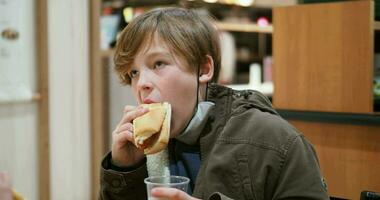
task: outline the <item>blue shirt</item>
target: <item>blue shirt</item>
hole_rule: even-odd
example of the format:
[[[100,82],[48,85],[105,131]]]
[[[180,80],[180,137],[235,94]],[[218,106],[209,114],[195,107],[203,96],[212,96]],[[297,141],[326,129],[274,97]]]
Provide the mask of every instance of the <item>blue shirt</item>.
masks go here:
[[[190,181],[188,193],[191,194],[194,189],[194,186],[199,169],[201,161],[200,156],[200,149],[199,145],[189,145],[175,139],[172,139],[169,143],[169,151],[170,169],[171,175],[175,175],[189,177]]]

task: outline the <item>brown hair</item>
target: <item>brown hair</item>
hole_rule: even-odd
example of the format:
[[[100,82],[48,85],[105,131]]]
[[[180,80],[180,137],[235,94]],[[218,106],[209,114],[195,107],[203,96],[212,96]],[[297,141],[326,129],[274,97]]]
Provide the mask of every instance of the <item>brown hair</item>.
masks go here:
[[[142,44],[146,44],[146,41],[151,42],[155,33],[159,38],[163,40],[174,53],[179,56],[187,62],[187,66],[191,72],[196,72],[198,67],[206,61],[206,55],[210,55],[214,62],[214,75],[212,81],[216,83],[220,69],[221,58],[219,36],[216,27],[213,23],[213,19],[208,15],[201,15],[193,10],[181,8],[169,7],[171,8],[160,8],[152,10],[140,15],[130,22],[122,32],[117,42],[116,50],[114,58],[115,68],[121,80],[125,84],[130,84],[131,80],[127,73],[130,66],[133,62],[135,56],[141,49]]]

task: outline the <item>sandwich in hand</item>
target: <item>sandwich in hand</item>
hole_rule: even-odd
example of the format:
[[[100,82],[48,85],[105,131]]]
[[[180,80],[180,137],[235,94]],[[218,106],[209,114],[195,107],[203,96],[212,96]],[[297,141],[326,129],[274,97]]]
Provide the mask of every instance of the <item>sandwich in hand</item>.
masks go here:
[[[149,111],[143,115],[134,119],[133,121],[134,135],[134,140],[135,144],[138,148],[143,149],[145,154],[154,154],[166,148],[169,140],[170,134],[171,107],[169,103],[162,103],[142,104],[143,107],[149,109]]]

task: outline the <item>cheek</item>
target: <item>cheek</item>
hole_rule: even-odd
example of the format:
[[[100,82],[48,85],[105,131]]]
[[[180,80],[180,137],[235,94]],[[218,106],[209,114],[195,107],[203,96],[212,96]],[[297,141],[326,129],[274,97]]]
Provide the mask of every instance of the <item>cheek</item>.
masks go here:
[[[167,85],[166,92],[168,92],[164,95],[168,98],[165,98],[170,101],[172,105],[173,109],[173,117],[174,121],[173,126],[175,134],[183,129],[186,125],[192,114],[196,102],[196,89],[197,85],[195,76],[182,76],[175,80],[177,82],[172,82],[171,84]]]
[[[132,83],[130,86],[130,87],[132,91],[132,94],[134,98],[137,102],[139,104],[141,104],[138,91],[136,87],[136,85],[135,87]]]
[[[167,95],[175,102],[189,102],[193,101],[191,97],[195,97],[196,93],[196,89],[197,85],[195,76],[190,76],[186,75],[188,76],[178,76],[174,78],[172,79],[174,80],[166,80],[165,88],[162,89],[164,89],[169,93],[165,94]]]

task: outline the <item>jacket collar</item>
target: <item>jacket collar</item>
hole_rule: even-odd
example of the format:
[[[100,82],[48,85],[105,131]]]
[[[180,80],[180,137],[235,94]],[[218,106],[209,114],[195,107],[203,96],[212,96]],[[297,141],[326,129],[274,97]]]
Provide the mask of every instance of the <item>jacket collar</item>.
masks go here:
[[[191,145],[196,144],[203,129],[206,124],[207,120],[208,117],[210,112],[209,111],[213,108],[215,104],[212,102],[207,101],[203,101],[198,103],[198,107],[196,112],[195,114],[184,131],[175,138],[180,141],[189,145]]]

